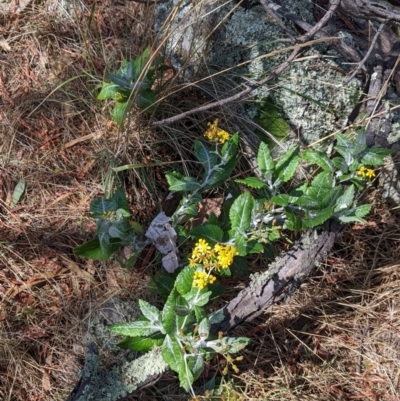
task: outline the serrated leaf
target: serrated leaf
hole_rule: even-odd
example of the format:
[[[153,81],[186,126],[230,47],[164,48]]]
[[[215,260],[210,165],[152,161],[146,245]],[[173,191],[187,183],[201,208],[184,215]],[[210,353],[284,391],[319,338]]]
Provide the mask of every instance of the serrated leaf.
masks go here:
[[[306,215],[304,221],[303,220],[304,228],[312,228],[318,226],[322,224],[331,217],[332,217],[334,209],[334,206],[330,206],[321,210],[310,210],[306,211]]]
[[[139,299],[139,306],[142,313],[144,317],[145,317],[151,322],[160,322],[161,320],[161,311],[156,307],[145,301],[141,299]]]
[[[163,342],[161,351],[164,360],[172,370],[178,373],[181,368],[181,364],[184,364],[184,355],[178,342],[175,338],[167,334]]]
[[[299,150],[298,146],[288,150],[282,158],[277,162],[275,169],[275,173],[282,183],[289,181],[293,176],[296,171],[298,164],[300,160],[299,154]]]
[[[361,205],[355,208],[355,215],[360,218],[361,218],[369,214],[371,209],[371,205],[369,204],[364,204],[366,205]]]
[[[201,225],[193,228],[189,233],[189,235],[194,237],[197,239],[204,239],[212,246],[218,243],[222,242],[224,233],[223,232],[221,228],[215,225],[209,224],[204,224],[206,225]]]
[[[355,189],[354,185],[350,185],[341,196],[337,199],[336,204],[336,208],[335,206],[334,213],[342,211],[340,210],[345,210],[351,207],[354,201]]]
[[[178,274],[178,275],[175,281],[175,287],[179,294],[183,295],[191,291],[192,287],[194,273],[195,269],[193,267],[187,266]]]
[[[327,155],[321,152],[315,150],[310,149],[306,151],[302,154],[302,158],[306,161],[312,164],[315,164],[322,168],[325,171],[332,171],[334,167],[333,163],[332,162]]]
[[[98,100],[115,99],[116,96],[119,92],[118,87],[119,86],[115,84],[111,82],[112,83],[103,82],[101,91],[100,92],[97,98]]]
[[[157,333],[155,333],[147,337],[130,337],[128,336],[118,343],[117,342],[117,346],[123,349],[127,349],[135,351],[144,352],[149,351],[155,346],[162,346],[165,336]]]
[[[169,190],[175,192],[192,192],[201,187],[200,183],[191,177],[187,177],[183,176],[179,173],[175,172],[169,172],[171,173],[166,173],[166,177],[169,184]]]
[[[323,171],[315,176],[312,181],[310,187],[313,187],[317,189],[317,190],[322,189],[331,189],[333,185],[333,176],[331,172],[329,171]]]
[[[274,164],[269,148],[267,144],[263,142],[261,142],[261,143],[258,150],[257,159],[258,166],[263,174],[267,173],[269,171],[273,171],[274,169]]]
[[[230,220],[232,229],[243,232],[244,233],[249,229],[251,221],[251,213],[254,207],[254,199],[250,193],[251,192],[245,192],[238,197],[234,202],[231,207],[229,213]]]
[[[110,331],[115,334],[120,334],[126,336],[134,337],[147,336],[159,332],[161,332],[163,328],[160,322],[153,323],[147,320],[137,320],[134,322],[127,322],[117,323],[108,327]]]
[[[244,179],[236,179],[235,182],[246,185],[252,188],[259,189],[260,189],[266,186],[267,185],[263,182],[257,177],[248,177]]]
[[[202,165],[205,171],[205,176],[208,176],[209,173],[214,167],[218,162],[218,155],[214,152],[213,152],[202,142],[198,140],[195,140],[194,149],[195,155],[197,159]]]

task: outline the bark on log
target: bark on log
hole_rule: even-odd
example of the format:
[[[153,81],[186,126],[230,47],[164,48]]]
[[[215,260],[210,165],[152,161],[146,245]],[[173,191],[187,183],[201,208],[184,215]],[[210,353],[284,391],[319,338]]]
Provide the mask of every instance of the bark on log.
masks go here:
[[[219,331],[228,332],[245,321],[249,321],[253,319],[270,308],[276,303],[283,300],[287,301],[300,286],[310,275],[315,265],[322,261],[327,255],[333,246],[335,240],[343,228],[337,221],[330,221],[325,224],[323,229],[309,231],[282,257],[276,258],[275,262],[271,263],[269,270],[264,273],[253,275],[249,287],[243,290],[231,301],[225,306],[223,310],[225,317],[222,322],[212,327],[212,331],[216,333]]]

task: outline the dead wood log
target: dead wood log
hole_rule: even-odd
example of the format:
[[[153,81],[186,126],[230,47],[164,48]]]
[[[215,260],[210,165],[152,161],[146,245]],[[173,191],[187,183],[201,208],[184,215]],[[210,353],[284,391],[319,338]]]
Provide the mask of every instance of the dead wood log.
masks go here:
[[[270,308],[279,301],[287,301],[300,286],[311,274],[316,264],[320,263],[328,254],[333,246],[335,240],[342,230],[342,226],[337,221],[329,221],[320,230],[310,230],[302,236],[300,240],[283,256],[275,259],[266,272],[254,274],[251,279],[249,286],[243,290],[223,308],[225,317],[222,322],[212,327],[214,333],[220,331],[227,332],[246,321],[250,321]]]

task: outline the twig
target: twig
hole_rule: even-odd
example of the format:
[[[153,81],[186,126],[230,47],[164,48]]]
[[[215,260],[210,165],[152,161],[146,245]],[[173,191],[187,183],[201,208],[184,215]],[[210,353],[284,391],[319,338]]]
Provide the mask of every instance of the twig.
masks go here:
[[[244,98],[256,89],[264,85],[277,77],[282,71],[286,69],[299,53],[300,49],[294,49],[286,61],[279,65],[276,71],[257,83],[251,84],[247,84],[245,89],[230,97],[216,101],[206,105],[195,108],[163,120],[155,122],[151,125],[155,126],[166,125],[180,120],[188,116],[199,112],[203,112]],[[322,19],[313,27],[312,27],[308,33],[299,38],[299,43],[304,43],[319,31],[330,18],[340,3],[340,0],[332,0],[329,9]]]
[[[366,326],[364,329],[364,330],[359,329],[359,340],[360,338],[359,352],[356,370],[358,374],[361,374],[362,356],[363,349],[364,339],[366,335],[370,329],[370,326]]]
[[[386,20],[385,22],[381,23],[374,37],[368,50],[363,59],[359,62],[357,67],[350,76],[350,77],[346,78],[346,79],[343,84],[344,86],[348,84],[359,72],[364,66],[368,59],[376,43],[378,38],[386,24]]]
[[[171,0],[124,0],[127,1],[138,3],[150,5],[165,3],[169,2]]]

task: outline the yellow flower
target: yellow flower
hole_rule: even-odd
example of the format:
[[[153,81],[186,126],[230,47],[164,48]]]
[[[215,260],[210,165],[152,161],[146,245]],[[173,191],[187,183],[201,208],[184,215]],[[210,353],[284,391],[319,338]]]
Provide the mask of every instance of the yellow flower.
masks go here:
[[[372,179],[372,178],[376,176],[375,172],[373,169],[369,169],[363,166],[362,165],[358,171],[357,170],[357,175],[359,175],[363,177]]]
[[[194,274],[192,286],[201,289],[205,288],[208,284],[212,284],[216,281],[216,277],[212,275],[206,275],[208,274],[204,271],[196,271]]]
[[[372,179],[374,176],[375,178],[375,171],[372,169],[367,169],[366,173],[365,174],[366,177]]]
[[[209,127],[205,133],[204,136],[211,141],[219,142],[223,144],[228,140],[229,140],[230,136],[228,132],[219,128],[218,127],[218,119],[217,119],[212,123],[208,122],[208,127]]]

